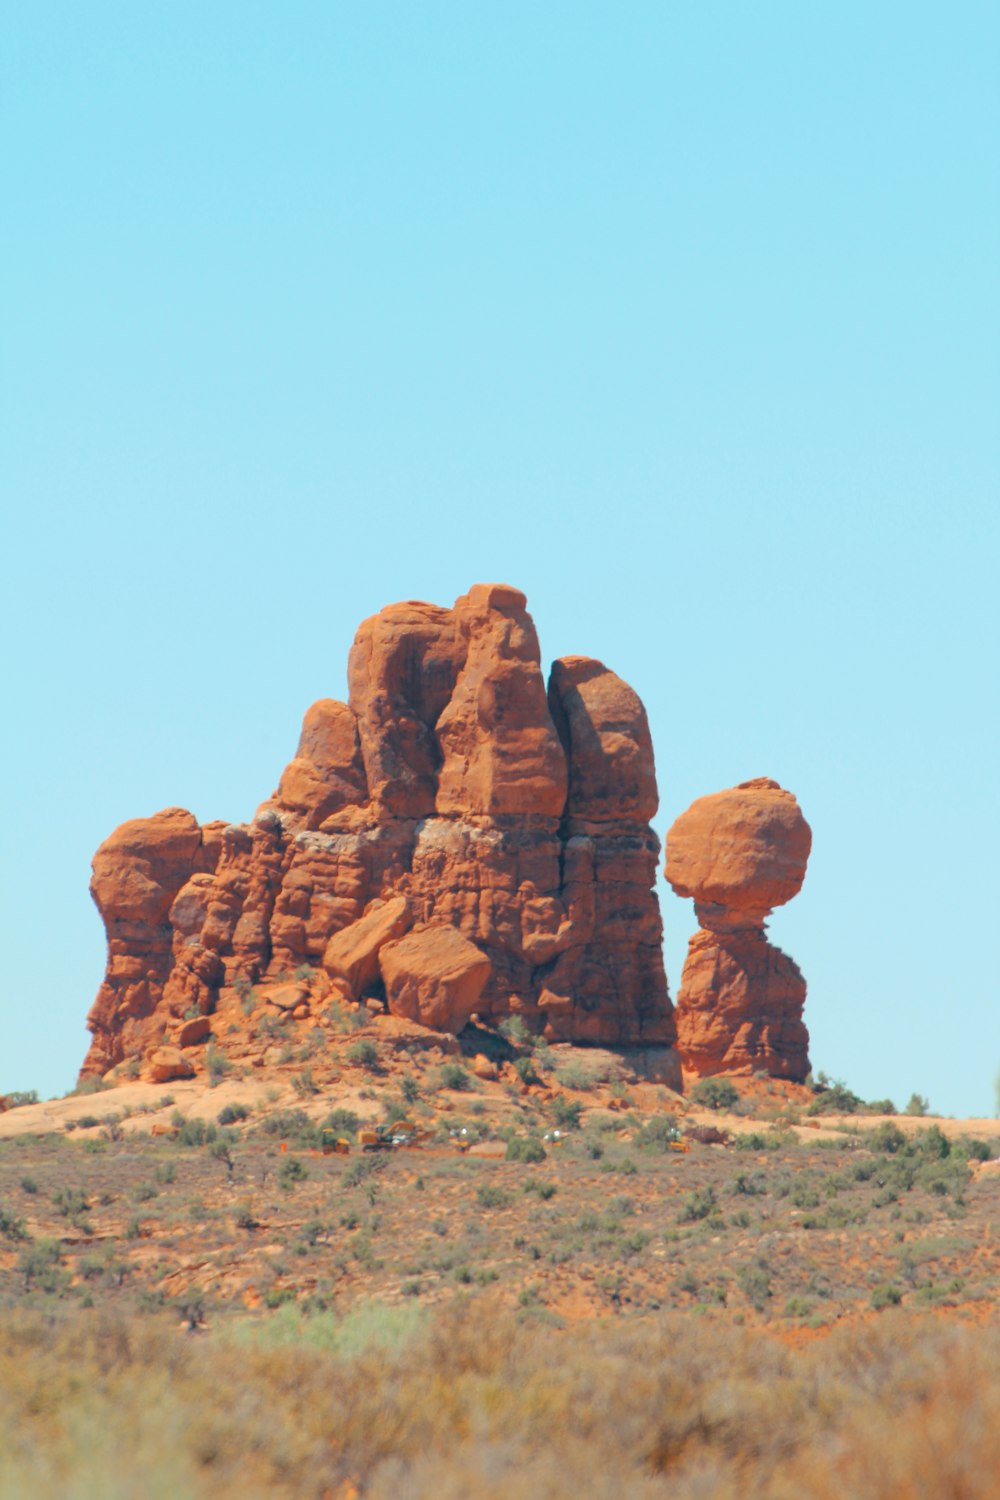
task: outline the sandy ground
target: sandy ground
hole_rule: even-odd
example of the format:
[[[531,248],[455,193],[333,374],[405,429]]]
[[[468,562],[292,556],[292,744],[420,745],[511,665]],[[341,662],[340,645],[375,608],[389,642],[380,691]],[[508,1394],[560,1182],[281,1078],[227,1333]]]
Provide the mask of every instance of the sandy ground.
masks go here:
[[[257,1074],[241,1079],[225,1079],[212,1088],[203,1079],[179,1080],[165,1085],[130,1081],[96,1092],[47,1100],[0,1113],[0,1137],[59,1132],[82,1119],[115,1116],[124,1132],[150,1132],[154,1125],[168,1123],[176,1109],[189,1118],[215,1119],[227,1103],[249,1104],[259,1116],[277,1108],[298,1108],[317,1119],[336,1106],[351,1110],[364,1120],[382,1117],[378,1100],[363,1096],[362,1088],[342,1082],[304,1100],[290,1085],[287,1073]],[[1000,1156],[1000,1119],[856,1115],[830,1115],[791,1127],[800,1139],[808,1140],[839,1134],[845,1129],[872,1129],[888,1118],[903,1131],[911,1134],[935,1123],[948,1137],[973,1136],[995,1142]],[[665,1109],[683,1110],[685,1122],[718,1126],[735,1135],[768,1129],[767,1121],[695,1108],[667,1089],[657,1088],[648,1099],[636,1098],[634,1107],[640,1114]],[[496,1086],[476,1095],[490,1113],[509,1110],[508,1097]],[[438,1109],[461,1103],[465,1095],[449,1100],[447,1092],[437,1098]],[[604,1108],[586,1109],[584,1117],[608,1113]]]

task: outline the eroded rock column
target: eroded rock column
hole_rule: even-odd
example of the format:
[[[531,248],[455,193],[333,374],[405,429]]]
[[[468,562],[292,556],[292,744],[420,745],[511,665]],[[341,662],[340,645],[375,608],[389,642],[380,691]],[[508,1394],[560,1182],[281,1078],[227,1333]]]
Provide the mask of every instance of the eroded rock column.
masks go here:
[[[693,898],[700,929],[690,941],[676,1006],[678,1048],[684,1068],[695,1075],[765,1072],[775,1077],[801,1082],[809,1072],[808,1033],[802,1019],[807,984],[794,961],[767,940],[765,923],[773,908],[792,899],[803,883],[812,835],[794,796],[766,777],[696,800],[676,821],[667,835],[666,876],[677,895]]]

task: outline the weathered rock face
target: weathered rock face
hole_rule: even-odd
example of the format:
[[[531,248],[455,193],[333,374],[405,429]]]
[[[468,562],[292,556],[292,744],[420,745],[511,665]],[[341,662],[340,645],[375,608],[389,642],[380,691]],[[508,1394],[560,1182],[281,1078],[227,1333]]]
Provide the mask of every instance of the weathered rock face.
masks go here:
[[[807,986],[795,962],[765,939],[765,920],[775,906],[790,900],[802,886],[811,845],[811,832],[793,795],[768,778],[760,778],[697,800],[674,824],[667,837],[666,877],[678,895],[693,897],[701,929],[690,941],[677,1003],[678,1048],[684,1067],[696,1074],[768,1072],[774,1076],[801,1082],[809,1072],[808,1033],[801,1019]]]
[[[652,747],[642,703],[603,663],[575,656],[555,663],[546,688],[536,634],[522,594],[504,585],[478,585],[449,609],[413,602],[391,606],[361,625],[349,656],[349,703],[320,700],[306,714],[296,755],[250,825],[200,825],[178,808],[122,826],[95,856],[93,891],[110,939],[108,971],[88,1021],[95,1036],[83,1072],[100,1073],[127,1058],[149,1058],[154,1048],[204,1044],[205,1032],[191,1020],[215,1015],[221,998],[258,984],[271,1004],[277,984],[292,977],[305,988],[292,1013],[365,998],[430,1025],[459,1030],[474,1008],[485,1021],[517,1013],[552,1040],[671,1046],[676,1031],[663,968],[659,909],[653,886],[660,844],[648,824],[658,805]]]

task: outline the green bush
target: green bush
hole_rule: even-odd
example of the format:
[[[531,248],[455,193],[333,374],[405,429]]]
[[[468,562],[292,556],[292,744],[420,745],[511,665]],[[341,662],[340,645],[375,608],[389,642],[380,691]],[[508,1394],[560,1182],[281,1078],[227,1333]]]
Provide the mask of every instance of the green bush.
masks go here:
[[[929,1102],[926,1097],[914,1092],[905,1106],[904,1113],[910,1116],[921,1117],[926,1116],[929,1112]]]
[[[457,1091],[470,1091],[473,1087],[472,1076],[463,1066],[455,1062],[445,1062],[439,1068],[437,1074],[437,1088]]]
[[[880,1310],[890,1306],[898,1306],[902,1301],[902,1290],[892,1283],[882,1283],[875,1287],[870,1294],[870,1304],[873,1309]]]
[[[823,1114],[855,1114],[864,1107],[864,1101],[841,1081],[825,1081],[825,1075],[819,1074],[820,1080],[815,1086],[816,1090],[815,1096],[806,1109],[806,1114],[812,1116]]]
[[[481,1184],[476,1191],[476,1200],[480,1207],[487,1208],[495,1208],[506,1207],[509,1203],[509,1195],[501,1188],[492,1184]]]
[[[707,1108],[715,1110],[731,1110],[738,1104],[740,1097],[739,1092],[728,1079],[706,1078],[701,1080],[693,1087],[690,1097],[693,1102]]]
[[[867,1133],[864,1138],[864,1143],[873,1151],[894,1154],[907,1149],[907,1137],[901,1129],[889,1121],[885,1121],[873,1130]]]
[[[547,1154],[541,1141],[532,1136],[522,1137],[512,1136],[507,1143],[505,1159],[509,1161],[522,1162],[528,1164],[536,1164],[546,1159]]]
[[[694,1191],[686,1195],[683,1201],[679,1218],[679,1222],[696,1222],[709,1217],[717,1209],[717,1200],[715,1191],[713,1187],[709,1186]]]
[[[221,1109],[217,1117],[218,1124],[224,1127],[249,1118],[249,1107],[240,1103],[230,1103]]]
[[[346,1056],[348,1063],[370,1069],[377,1067],[379,1060],[378,1048],[370,1038],[362,1038],[355,1042],[347,1049]]]
[[[27,1240],[27,1233],[24,1220],[14,1214],[0,1203],[0,1233],[6,1238],[13,1241]]]
[[[218,1085],[226,1074],[232,1070],[233,1064],[226,1055],[211,1042],[206,1050],[205,1061],[209,1077],[210,1086],[214,1087]]]
[[[309,1176],[308,1167],[297,1157],[289,1156],[282,1161],[278,1169],[277,1176],[278,1185],[286,1191],[290,1190],[295,1184],[304,1180]]]
[[[645,1149],[667,1152],[672,1144],[682,1139],[675,1116],[667,1114],[653,1116],[636,1134],[636,1144]]]
[[[567,1100],[560,1096],[556,1096],[552,1101],[551,1113],[557,1125],[561,1128],[569,1130],[576,1130],[580,1128],[582,1105],[579,1100]]]
[[[361,1123],[360,1117],[354,1112],[341,1106],[330,1112],[324,1119],[322,1123],[322,1129],[333,1131],[340,1135],[355,1135]]]

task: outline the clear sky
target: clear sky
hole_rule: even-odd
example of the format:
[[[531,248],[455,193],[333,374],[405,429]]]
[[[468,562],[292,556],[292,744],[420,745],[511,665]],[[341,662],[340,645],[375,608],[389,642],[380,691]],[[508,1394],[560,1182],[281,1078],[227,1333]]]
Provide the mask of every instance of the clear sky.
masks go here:
[[[68,1090],[87,1046],[83,1020],[103,973],[103,930],[86,888],[93,849],[122,820],[180,803],[202,818],[246,819],[275,785],[312,699],[346,694],[346,655],[358,621],[401,597],[449,603],[475,581],[505,580],[526,590],[547,660],[566,653],[598,655],[636,687],[650,711],[661,788],[660,835],[694,797],[764,773],[796,792],[815,834],[804,891],[773,919],[772,934],[806,973],[813,1063],[868,1096],[924,1094],[944,1113],[992,1113],[1000,1055],[997,698],[1000,303],[1000,13],[992,3],[717,3],[410,2],[42,3],[8,7],[0,38],[0,321],[4,683],[0,1089]],[[667,974],[676,995],[693,909],[664,890]]]

